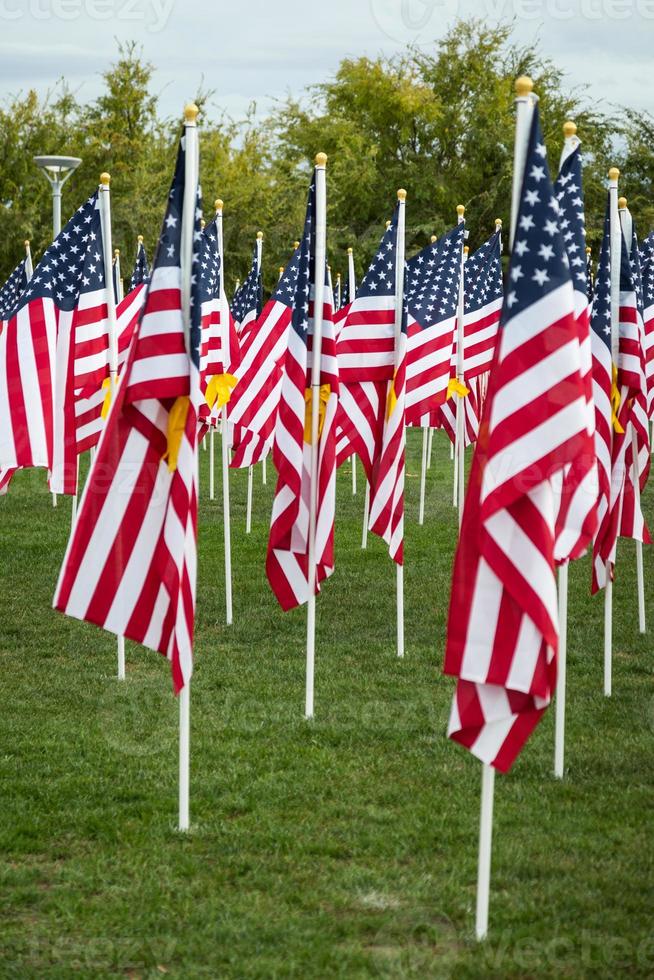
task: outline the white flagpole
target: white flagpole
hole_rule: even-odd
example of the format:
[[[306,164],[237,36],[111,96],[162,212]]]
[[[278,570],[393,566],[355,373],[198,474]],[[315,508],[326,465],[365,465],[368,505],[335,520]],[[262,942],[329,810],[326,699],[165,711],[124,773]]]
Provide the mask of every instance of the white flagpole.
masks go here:
[[[262,461],[262,484],[267,486],[267,457],[264,457]]]
[[[428,453],[427,468],[431,470],[432,461],[433,439],[434,433],[434,429],[430,427],[429,430]]]
[[[495,772],[493,767],[483,763],[480,814],[479,855],[476,912],[476,938],[480,942],[486,938],[488,930],[493,810]],[[533,84],[530,78],[523,76],[516,80],[516,121],[510,231],[510,248],[513,246],[531,123],[535,98],[532,94]]]
[[[182,306],[187,346],[189,341],[191,306],[192,272],[199,164],[199,151],[197,125],[198,107],[190,103],[185,109],[185,182],[183,204],[181,239],[181,286]],[[190,776],[190,678],[179,693],[179,831],[186,832],[190,827],[190,811],[189,798]]]
[[[215,498],[215,467],[214,440],[215,426],[211,424],[211,416],[209,416],[208,442],[209,444],[209,498],[212,502]]]
[[[317,153],[315,161],[315,225],[313,338],[311,384],[312,402],[311,433],[310,478],[308,560],[308,572],[309,594],[307,609],[306,689],[305,696],[305,718],[312,719],[314,715],[315,628],[315,605],[316,557],[315,550],[318,480],[320,392],[321,374],[322,329],[326,256],[326,153]]]
[[[559,633],[555,711],[554,776],[559,779],[563,779],[564,773],[565,740],[565,730],[567,667],[568,600],[569,586],[569,564],[567,561],[558,568],[558,599]],[[575,123],[567,120],[563,125],[564,141],[560,161],[559,170],[568,157],[580,144]],[[562,478],[559,482],[559,496],[562,492]]]
[[[419,514],[418,521],[419,525],[424,525],[424,520],[426,477],[428,457],[429,427],[423,426],[422,431],[423,434],[422,445],[421,475],[419,505]]]
[[[641,634],[646,633],[644,585],[643,552],[642,541],[636,540],[636,547],[637,589],[639,628]],[[628,254],[631,254],[633,235],[633,221],[627,206],[627,201],[626,197],[619,197],[618,204],[620,223]],[[637,438],[635,429],[632,424],[632,479],[634,488],[635,508],[637,514],[641,509],[640,496],[639,469]]]
[[[116,248],[114,251],[115,273],[116,285],[116,302],[120,303],[124,297],[124,287],[121,275],[120,249]]]
[[[361,548],[365,550],[367,547],[368,527],[370,502],[370,485],[366,478],[366,486],[364,502],[363,528],[362,533],[362,541]]]
[[[567,561],[558,568],[558,592],[559,636],[556,696],[555,701],[555,735],[554,774],[556,778],[562,779],[564,774],[565,717],[566,699],[567,640],[568,586],[568,575],[569,565]]]
[[[226,621],[227,625],[231,625],[233,620],[232,599],[231,535],[229,483],[229,436],[227,416],[227,406],[223,405],[221,412],[222,481],[223,489],[223,511],[224,533]],[[219,199],[215,203],[219,254],[220,260],[220,291],[222,342],[223,370],[227,372],[228,366],[225,362],[225,353],[228,349],[229,325],[229,310],[226,300],[224,286],[223,210],[223,201]]]
[[[491,766],[483,764],[482,769],[479,844],[479,855],[476,912],[476,940],[481,941],[486,939],[488,931],[490,885],[494,792],[495,769]]]
[[[115,398],[118,380],[118,344],[115,300],[113,286],[112,249],[110,196],[110,177],[109,173],[103,173],[100,178],[99,193],[99,206],[101,225],[106,301],[107,305],[108,347],[110,394],[112,404]],[[125,680],[125,652],[124,637],[117,636],[117,676],[119,680]]]
[[[348,301],[352,302],[354,298],[356,290],[356,279],[354,266],[353,249],[349,246],[347,250],[348,262]],[[352,455],[352,494],[357,495],[356,454]],[[340,273],[338,277],[339,283],[339,296],[340,294]]]
[[[611,305],[611,345],[612,363],[617,367],[618,361],[619,337],[619,305],[622,234],[618,209],[618,187],[619,169],[614,167],[609,170],[608,182],[610,209],[610,256],[611,274],[610,279]],[[604,694],[611,697],[612,691],[612,565],[610,558],[606,565],[606,578],[604,612],[605,619],[604,628]],[[611,440],[613,435],[611,430]]]
[[[401,356],[403,312],[404,302],[405,231],[406,190],[399,189],[397,195],[399,204],[395,264],[395,374],[399,367],[399,360]],[[397,656],[403,658],[405,650],[404,627],[404,565],[396,563],[396,599],[397,611],[396,634]],[[406,447],[406,428],[403,427],[402,438]]]
[[[456,456],[457,480],[457,500],[459,529],[462,521],[465,490],[465,409],[463,397],[457,395],[455,400],[456,408]],[[460,279],[457,318],[457,355],[456,372],[459,383],[463,386],[464,380],[464,268],[467,255],[467,247],[465,243],[465,230],[464,232],[464,243],[461,250],[460,267]],[[458,224],[465,224],[465,205],[457,205]]]
[[[25,269],[27,282],[33,277],[33,264],[30,244],[30,240],[25,240],[24,243],[26,255]]]

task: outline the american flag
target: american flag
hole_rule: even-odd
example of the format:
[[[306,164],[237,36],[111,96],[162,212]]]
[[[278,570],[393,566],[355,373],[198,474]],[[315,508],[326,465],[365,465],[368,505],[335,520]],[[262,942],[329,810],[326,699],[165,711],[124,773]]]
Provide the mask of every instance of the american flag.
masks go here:
[[[304,603],[319,590],[319,583],[333,572],[336,465],[335,450],[335,420],[339,385],[335,345],[331,291],[329,287],[327,269],[315,269],[316,172],[310,188],[303,238],[299,248],[298,271],[292,296],[292,313],[274,441],[273,456],[278,478],[272,513],[266,568],[270,584],[282,608],[287,610]],[[325,276],[322,332],[320,410],[317,486],[311,487],[311,385],[313,329],[313,284],[317,275]],[[310,500],[313,492],[316,508],[316,582],[309,582],[308,557]]]
[[[340,390],[337,418],[337,462],[339,466],[354,453],[359,455],[369,483],[373,480],[373,468],[381,453],[388,385],[393,378],[395,359],[395,343],[394,334],[398,204],[392,219],[385,231],[377,251],[351,303],[343,308],[342,319],[337,325],[337,350]]]
[[[300,249],[297,248],[279,280],[276,288],[243,344],[238,384],[228,405],[228,419],[235,427],[240,426],[257,436],[254,443],[250,437],[241,453],[241,442],[231,463],[234,468],[248,466],[265,458],[272,446],[282,383],[282,378],[299,271]]]
[[[238,379],[236,375],[241,362],[241,351],[235,323],[229,308],[220,271],[220,259],[217,222],[215,217],[202,231],[199,242],[199,256],[198,260],[201,314],[200,384],[204,399],[200,411],[204,429],[210,416],[215,420],[217,411],[229,401]]]
[[[7,280],[0,289],[0,321],[7,320],[17,305],[27,286],[28,281],[27,264],[27,258],[24,258],[16,267],[12,272]]]
[[[199,254],[194,250],[190,324],[185,323],[181,260],[185,170],[185,136],[181,143],[146,302],[119,388],[85,488],[78,517],[67,549],[54,600],[55,608],[71,616],[94,623],[164,654],[171,664],[174,689],[177,693],[191,678],[196,568],[197,493],[197,443],[200,351]],[[199,241],[201,209],[195,206],[195,250]]]
[[[251,268],[247,276],[235,294],[232,301],[231,310],[236,327],[241,343],[243,343],[249,332],[254,326],[261,312],[263,303],[263,294],[262,275],[259,262],[259,253],[258,244],[255,244]]]
[[[617,387],[614,383],[611,341],[611,256],[610,233],[610,195],[607,203],[602,243],[596,271],[591,316],[592,379],[595,420],[595,449],[598,473],[598,485],[597,508],[598,526],[593,542],[593,592],[606,585],[606,565],[615,543],[617,511],[611,520],[610,505],[612,478],[612,448],[614,424],[618,421],[614,411],[613,397],[617,392]]]
[[[46,251],[0,336],[0,468],[44,466],[51,470],[51,490],[60,493],[76,493],[77,484],[75,402],[81,392],[93,383],[101,384],[107,372],[108,348],[107,306],[98,192],[83,204]]]
[[[78,455],[97,445],[110,406],[111,396],[108,370],[103,379],[95,378],[76,394],[75,407],[76,450]],[[130,292],[116,308],[117,362],[117,371],[121,373],[126,360],[130,344],[146,298],[146,285],[142,284]]]
[[[498,229],[464,264],[464,345],[463,382],[469,393],[461,399],[455,395],[449,396],[439,410],[438,421],[444,428],[452,442],[456,442],[456,416],[458,404],[463,403],[465,420],[464,431],[464,442],[467,447],[477,439],[482,404],[481,387],[473,382],[491,369],[496,344],[503,298],[503,281],[501,261],[501,233]],[[450,364],[450,383],[456,378],[457,350],[457,339],[455,333]]]
[[[555,556],[558,562],[577,559],[582,556],[592,542],[598,525],[597,507],[598,475],[594,441],[595,425],[592,378],[592,358],[590,334],[590,316],[585,245],[585,219],[582,180],[582,161],[580,148],[578,144],[563,160],[554,188],[560,214],[560,226],[570,266],[573,285],[582,371],[586,391],[588,440],[586,453],[578,455],[564,471],[557,517]]]
[[[137,250],[135,262],[130,282],[130,292],[142,284],[148,284],[150,277],[150,272],[142,236],[138,237]]]
[[[397,227],[397,206],[395,213],[382,238],[378,249],[339,326],[338,343],[339,381],[344,384],[366,381],[387,381],[392,378],[394,367],[394,347],[395,274]]]
[[[405,276],[405,302],[408,320],[408,346],[406,376],[406,422],[420,426],[422,417],[446,401],[449,380],[459,295],[461,268],[461,252],[463,245],[465,230],[462,222],[407,262]]]
[[[501,233],[499,229],[468,258],[464,265],[464,376],[466,385],[475,377],[490,370],[495,350],[503,297],[503,281],[501,259]]]
[[[555,526],[555,496],[551,481],[587,444],[586,399],[582,376],[570,270],[558,221],[558,208],[550,178],[538,114],[538,106],[534,107],[516,224],[516,232],[496,358],[489,378],[489,388],[470,478],[454,568],[444,672],[458,677],[448,733],[486,763],[504,772],[509,769],[549,703],[555,683],[558,638],[557,595],[554,556]]]
[[[623,391],[623,397],[631,397],[625,436],[625,478],[620,510],[619,535],[651,544],[651,537],[640,506],[639,493],[634,483],[637,478],[640,494],[644,490],[649,474],[651,458],[649,424],[647,404],[646,353],[642,281],[638,243],[634,223],[625,221],[623,236],[628,235],[631,223],[631,239],[623,242],[620,291],[620,329],[618,379],[627,385],[629,396]]]
[[[643,313],[645,338],[647,397],[648,415],[650,419],[654,416],[654,232],[651,232],[643,242],[641,246],[640,258],[642,285]]]

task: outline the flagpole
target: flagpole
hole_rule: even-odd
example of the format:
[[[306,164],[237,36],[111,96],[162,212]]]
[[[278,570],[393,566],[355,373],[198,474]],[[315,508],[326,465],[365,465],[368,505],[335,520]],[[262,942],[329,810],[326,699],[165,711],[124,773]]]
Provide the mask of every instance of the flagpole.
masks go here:
[[[181,237],[181,295],[186,344],[189,351],[191,310],[192,274],[199,165],[199,149],[197,127],[198,107],[192,103],[185,107],[185,177]],[[190,809],[189,800],[190,778],[190,677],[179,692],[179,831],[186,832],[190,827]]]
[[[116,287],[116,302],[119,303],[124,299],[124,288],[121,273],[120,253],[120,249],[116,248],[114,251],[115,271]]]
[[[118,346],[115,297],[113,287],[112,247],[110,193],[110,175],[106,172],[101,174],[98,193],[102,240],[106,303],[107,307],[109,386],[111,403],[115,398],[118,380]],[[117,636],[117,676],[119,680],[125,680],[125,645],[123,636]]]
[[[646,632],[644,586],[643,549],[642,541],[636,540],[637,595],[638,605],[639,631],[642,635]],[[632,423],[632,478],[634,491],[635,514],[641,513],[639,465],[639,456],[636,431]],[[631,254],[633,235],[633,221],[627,207],[627,201],[626,197],[620,197],[618,201],[619,218],[628,254]]]
[[[25,240],[24,243],[26,255],[25,268],[26,278],[28,282],[32,278],[33,274],[33,264],[30,244],[30,240]]]
[[[565,720],[566,696],[567,640],[568,590],[568,580],[569,562],[559,565],[558,574],[558,596],[559,634],[556,695],[555,702],[555,735],[554,774],[556,778],[562,779],[564,774]]]
[[[462,395],[456,394],[456,441],[457,489],[457,501],[459,529],[462,521],[465,489],[465,408]],[[460,279],[457,318],[457,353],[456,374],[460,385],[464,385],[464,268],[466,259],[465,230],[462,242],[460,262]],[[465,206],[460,204],[457,208],[458,224],[463,224],[465,229]]]
[[[619,344],[619,307],[622,234],[618,209],[618,187],[619,169],[612,166],[608,174],[608,182],[610,213],[610,262],[611,354],[613,367],[617,367]],[[604,614],[604,693],[607,697],[612,695],[612,585],[612,564],[610,556],[606,564],[606,576]],[[611,442],[614,434],[611,430]]]
[[[495,771],[493,767],[483,763],[482,768],[482,779],[480,811],[479,853],[476,912],[476,938],[480,942],[487,937],[488,927],[492,839],[494,788]],[[532,116],[536,97],[532,95],[533,81],[524,75],[515,81],[516,101],[516,119],[511,213],[510,220],[510,247],[512,250],[515,233]]]
[[[230,626],[233,620],[232,597],[231,535],[229,482],[229,437],[227,417],[227,404],[221,410],[222,483],[223,487],[223,512],[224,534],[226,622]],[[219,199],[215,203],[220,266],[219,277],[219,300],[221,308],[221,327],[222,331],[221,344],[223,363],[223,372],[227,372],[229,366],[225,362],[226,351],[228,350],[229,324],[229,310],[224,299],[224,259],[223,236],[223,201]]]
[[[369,521],[370,497],[370,485],[366,478],[366,486],[364,502],[363,528],[362,533],[362,540],[361,549],[367,549],[368,525]]]
[[[312,719],[314,715],[315,628],[316,532],[318,481],[319,433],[322,332],[326,254],[326,153],[317,153],[315,160],[315,240],[314,263],[314,303],[311,390],[312,399],[311,432],[308,561],[307,578],[309,589],[307,612],[306,689],[305,698],[305,718]]]
[[[418,524],[423,526],[424,522],[425,497],[426,483],[426,476],[428,457],[428,452],[429,430],[428,426],[423,426],[422,431],[423,435],[422,442],[421,477],[420,488]]]
[[[404,302],[405,231],[406,190],[400,188],[397,192],[398,204],[398,219],[396,245],[395,281],[395,375],[400,367]],[[404,565],[396,562],[396,600],[397,610],[396,633],[397,656],[403,659],[405,650],[404,627]],[[402,438],[404,447],[406,447],[406,428],[403,423]]]
[[[558,567],[558,604],[559,634],[555,707],[554,776],[559,779],[564,778],[565,731],[567,668],[568,600],[569,590],[569,562],[566,561]],[[559,169],[580,144],[575,123],[569,120],[563,124],[564,142],[560,159]],[[561,496],[563,488],[562,477],[557,485]]]
[[[429,430],[428,453],[427,465],[427,469],[431,469],[432,461],[433,439],[434,431],[430,425]]]
[[[210,413],[208,421],[209,425],[208,430],[209,456],[209,498],[212,502],[215,498],[215,466],[214,443],[214,437],[215,427],[212,422]]]
[[[353,247],[348,247],[347,251],[348,259],[348,302],[352,302],[354,299],[356,291],[356,280],[354,262],[353,251]]]

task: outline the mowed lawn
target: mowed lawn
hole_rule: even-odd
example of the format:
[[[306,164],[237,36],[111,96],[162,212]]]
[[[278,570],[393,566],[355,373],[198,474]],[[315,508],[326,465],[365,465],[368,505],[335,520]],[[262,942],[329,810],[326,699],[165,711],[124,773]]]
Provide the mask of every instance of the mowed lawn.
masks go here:
[[[509,776],[497,778],[489,938],[481,947],[473,941],[481,765],[444,736],[454,684],[442,671],[451,564],[456,534],[448,444],[442,434],[435,438],[424,527],[417,524],[421,434],[409,436],[406,537],[406,658],[395,658],[395,573],[382,542],[370,536],[368,551],[360,550],[364,478],[353,498],[349,463],[339,473],[337,504],[337,568],[318,601],[315,721],[304,721],[305,610],[282,614],[266,582],[264,561],[274,482],[271,464],[266,487],[255,470],[253,534],[245,536],[246,471],[231,475],[234,576],[234,626],[224,626],[222,504],[208,501],[208,453],[201,452],[201,495],[195,676],[192,687],[191,834],[177,833],[177,710],[164,658],[127,643],[127,681],[118,683],[113,636],[54,613],[50,605],[70,526],[70,501],[53,509],[41,474],[19,473],[8,496],[0,501],[0,977],[330,978],[335,977],[651,977],[654,972],[654,701],[652,636],[637,633],[634,544],[620,542],[615,597],[614,696],[602,696],[603,599],[590,600],[588,558],[571,569],[566,779],[552,777],[554,711],[550,710]],[[647,616],[654,631],[653,549],[646,549]],[[654,518],[650,493],[644,511]]]

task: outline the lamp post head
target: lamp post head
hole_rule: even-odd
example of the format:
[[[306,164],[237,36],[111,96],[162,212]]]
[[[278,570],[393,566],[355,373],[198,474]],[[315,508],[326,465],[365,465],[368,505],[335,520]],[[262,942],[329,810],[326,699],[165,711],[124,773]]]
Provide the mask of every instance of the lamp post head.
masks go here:
[[[54,155],[52,156],[35,156],[33,159],[36,164],[44,173],[46,177],[51,183],[62,182],[69,177],[72,173],[82,162],[81,158]]]

